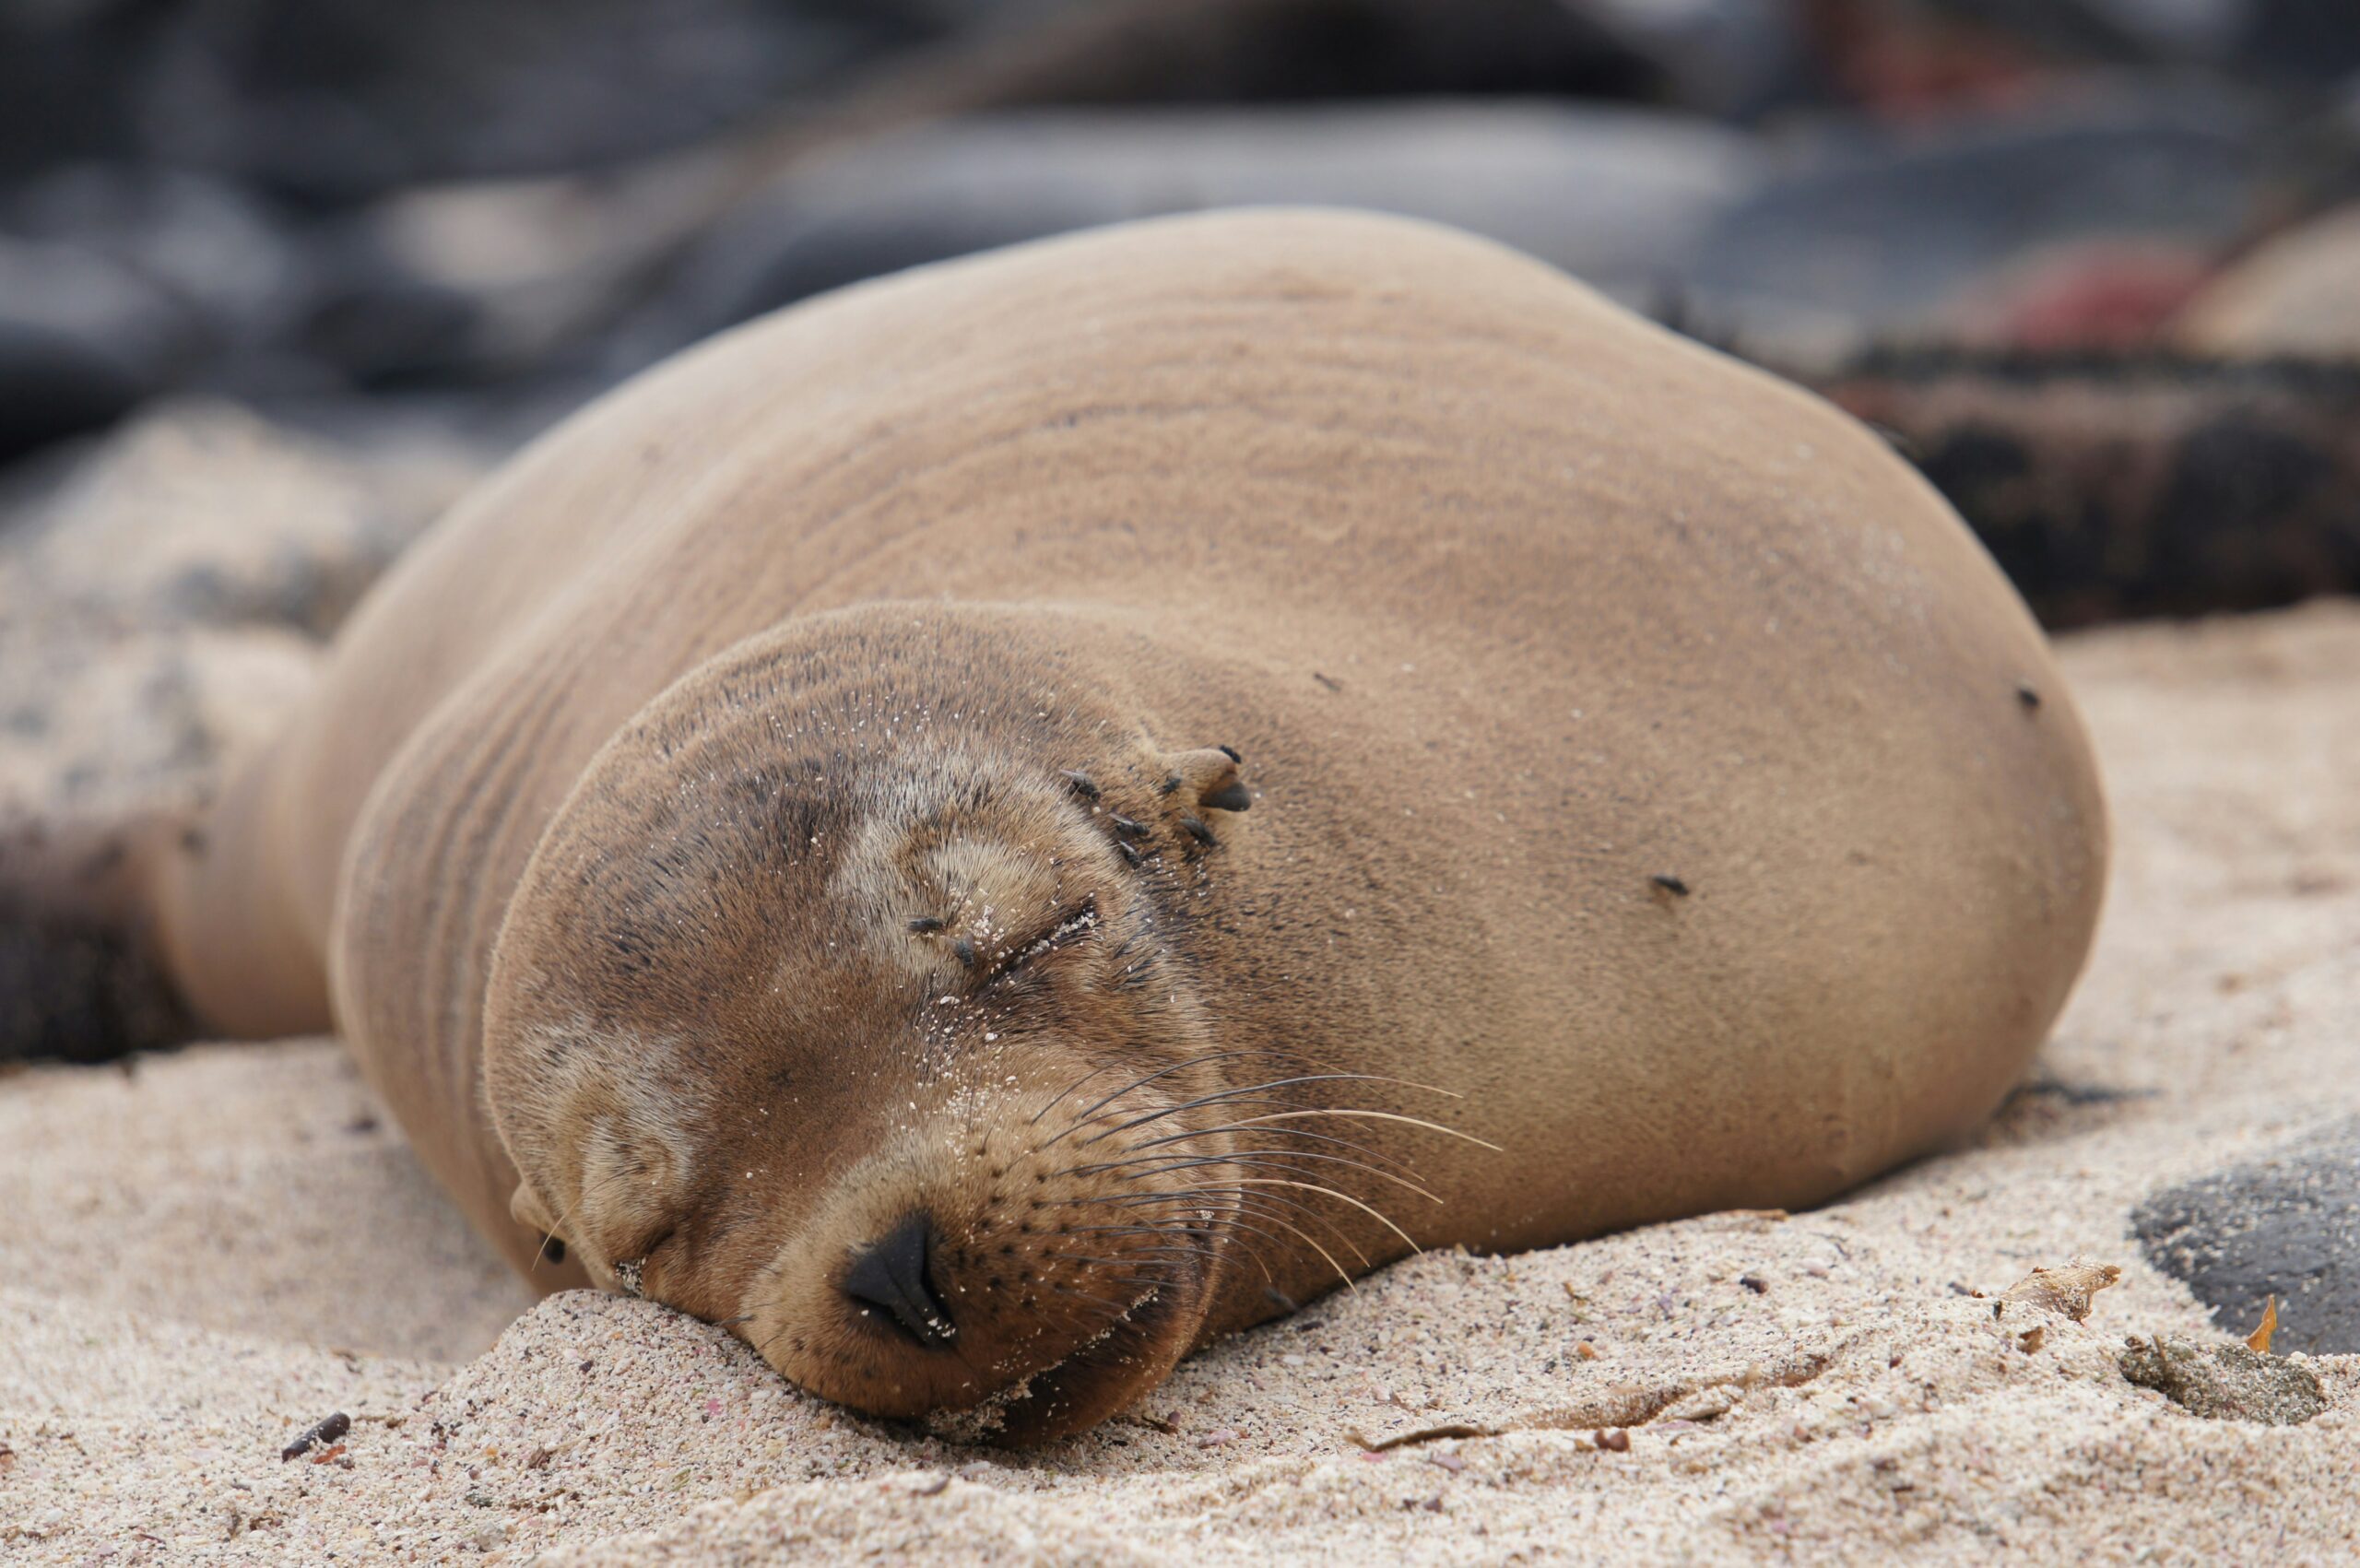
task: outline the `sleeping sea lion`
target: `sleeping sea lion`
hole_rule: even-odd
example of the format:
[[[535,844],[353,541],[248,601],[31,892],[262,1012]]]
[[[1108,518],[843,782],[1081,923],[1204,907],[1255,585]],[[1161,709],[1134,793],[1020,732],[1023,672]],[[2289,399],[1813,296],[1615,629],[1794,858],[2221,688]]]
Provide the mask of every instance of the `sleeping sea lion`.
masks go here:
[[[2084,730],[2035,622],[1942,501],[1860,425],[1808,395],[1649,325],[1532,260],[1448,230],[1369,215],[1260,211],[1159,219],[868,282],[728,333],[622,386],[530,446],[455,509],[366,598],[300,717],[196,822],[159,826],[109,871],[124,928],[148,934],[186,1007],[216,1033],[340,1030],[429,1165],[482,1230],[544,1286],[591,1279],[725,1324],[803,1387],[886,1416],[961,1410],[1013,1442],[1073,1432],[1134,1399],[1188,1350],[1419,1247],[1529,1248],[1717,1208],[1811,1205],[1975,1127],[2028,1061],[2082,967],[2105,880],[2104,808]]]

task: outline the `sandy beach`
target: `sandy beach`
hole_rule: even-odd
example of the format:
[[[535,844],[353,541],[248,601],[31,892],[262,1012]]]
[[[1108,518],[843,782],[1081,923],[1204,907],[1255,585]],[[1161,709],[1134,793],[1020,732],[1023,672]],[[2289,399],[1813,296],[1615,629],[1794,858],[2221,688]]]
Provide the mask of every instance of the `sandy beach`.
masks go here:
[[[2119,849],[2095,961],[2033,1078],[1976,1141],[1809,1214],[1721,1214],[1518,1257],[1426,1255],[1192,1359],[1164,1388],[1096,1432],[1035,1453],[1005,1454],[858,1418],[796,1393],[725,1333],[645,1303],[569,1293],[534,1305],[428,1183],[333,1041],[205,1046],[114,1067],[21,1068],[0,1089],[0,1555],[24,1563],[1023,1562],[1088,1563],[1986,1562],[2334,1563],[2360,1552],[2360,1355],[2354,1353],[2353,1210],[2302,1211],[2286,1244],[2319,1254],[2285,1310],[2269,1369],[2318,1387],[2324,1408],[2295,1426],[2203,1417],[2122,1374],[2126,1337],[2232,1346],[2255,1326],[2260,1303],[2209,1307],[2159,1264],[2164,1211],[2253,1241],[2292,1212],[2254,1199],[2281,1173],[2349,1173],[2360,1103],[2360,606],[2329,603],[2262,618],[2083,634],[2063,649],[2106,764]],[[2084,1320],[2000,1294],[2039,1267],[2116,1265]],[[340,1413],[342,1429],[282,1459],[306,1431]]]

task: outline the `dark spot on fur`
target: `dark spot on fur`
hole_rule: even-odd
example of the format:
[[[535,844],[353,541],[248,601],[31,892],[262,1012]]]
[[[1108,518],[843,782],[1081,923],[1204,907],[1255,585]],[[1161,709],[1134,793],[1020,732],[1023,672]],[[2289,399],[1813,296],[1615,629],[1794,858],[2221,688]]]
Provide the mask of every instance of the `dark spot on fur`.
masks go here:
[[[1678,876],[1666,873],[1658,873],[1650,877],[1649,880],[1654,886],[1677,897],[1686,897],[1691,890],[1687,883]]]
[[[2043,701],[2038,690],[2027,683],[2019,683],[2015,690],[2015,694],[2021,705],[2028,711],[2038,709]]]
[[[1185,782],[1177,772],[1167,775],[1159,787],[1159,793],[1168,796],[1177,792]]]
[[[1335,678],[1325,674],[1317,672],[1313,672],[1314,680],[1331,691],[1339,692],[1343,690],[1342,683]]]
[[[962,966],[973,966],[977,959],[977,951],[974,943],[965,937],[960,937],[953,941],[953,953]]]
[[[910,919],[907,923],[907,930],[916,934],[932,934],[945,929],[947,922],[940,917],[931,916],[920,916]]]

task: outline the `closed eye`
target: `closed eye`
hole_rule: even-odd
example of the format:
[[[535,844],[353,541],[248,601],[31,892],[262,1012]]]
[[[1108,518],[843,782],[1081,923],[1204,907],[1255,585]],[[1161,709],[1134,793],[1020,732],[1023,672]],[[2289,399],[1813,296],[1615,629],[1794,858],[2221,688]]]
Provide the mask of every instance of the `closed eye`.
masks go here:
[[[1011,952],[999,962],[983,982],[988,985],[1009,978],[1027,964],[1054,950],[1087,939],[1096,927],[1099,918],[1093,896],[1060,914],[1056,924],[1044,934]]]

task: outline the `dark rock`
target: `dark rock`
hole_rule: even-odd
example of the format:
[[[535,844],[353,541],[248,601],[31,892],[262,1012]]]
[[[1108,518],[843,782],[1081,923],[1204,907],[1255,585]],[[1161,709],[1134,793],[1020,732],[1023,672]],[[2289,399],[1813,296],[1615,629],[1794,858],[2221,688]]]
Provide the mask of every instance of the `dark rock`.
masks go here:
[[[2296,1425],[2307,1421],[2326,1408],[2327,1401],[2316,1375],[2306,1367],[2237,1345],[2205,1347],[2160,1337],[2148,1341],[2130,1336],[2118,1362],[2127,1382],[2156,1390],[2192,1414],[2205,1419],[2247,1421],[2270,1425]]]
[[[2290,361],[2224,361],[2172,354],[1987,354],[1932,350],[1871,354],[1836,371],[1799,377],[1890,437],[1964,515],[2046,624],[2062,628],[2134,617],[2260,608],[2360,589],[2360,366]]]
[[[134,366],[109,353],[103,346],[16,314],[0,300],[0,465],[58,440],[114,422],[153,390],[153,383]]]
[[[490,378],[502,366],[489,341],[496,332],[486,321],[492,309],[467,292],[403,270],[374,254],[361,254],[314,300],[291,335],[291,344],[354,387],[370,390],[472,383]]]
[[[2132,1217],[2132,1231],[2154,1265],[2185,1282],[2224,1327],[2242,1334],[2261,1320],[2267,1298],[2277,1297],[2281,1322],[2273,1347],[2326,1355],[2360,1352],[2360,1118],[2288,1148],[2277,1155],[2157,1194],[2141,1205]]]
[[[301,295],[301,262],[296,248],[266,206],[228,183],[206,176],[149,166],[90,163],[58,168],[12,192],[0,206],[0,231],[94,253],[149,282],[198,320],[209,337],[223,344],[255,337],[270,331]]]
[[[150,21],[138,7],[100,0],[83,5],[65,0],[55,4],[0,4],[0,179],[12,178],[64,159],[122,156],[130,150],[137,100],[136,83],[123,63],[133,57]]]
[[[1686,0],[1668,6],[1646,0],[1592,0],[1583,8],[1646,59],[1659,63],[1670,78],[1673,99],[1682,105],[1726,119],[1747,119],[1812,92],[1800,7],[1783,0]]]
[[[1686,279],[1699,308],[1747,347],[1773,353],[1841,352],[1864,338],[1938,330],[1946,310],[2030,253],[2093,240],[2220,251],[2261,216],[2272,170],[2262,136],[2267,115],[2238,95],[2193,86],[2082,94],[2044,107],[1956,120],[1933,129],[1865,136],[1848,125],[1831,132],[1800,167],[1717,218]]]
[[[223,172],[310,202],[347,203],[423,180],[538,172],[635,158],[685,145],[810,92],[839,73],[949,32],[988,7],[985,0],[880,0],[869,5],[762,0],[179,0],[164,4],[31,5],[0,16],[0,167],[20,167],[60,155],[134,157]]]
[[[0,237],[0,462],[56,439],[109,423],[143,398],[169,385],[182,372],[195,347],[191,321],[160,289],[102,256],[71,246]]]
[[[8,844],[0,842],[0,1063],[28,1058],[94,1063],[182,1042],[193,1037],[193,1022],[175,996],[159,962],[126,934],[100,922],[31,914],[35,904],[6,885],[13,870]]]
[[[1362,206],[1453,223],[1511,243],[1612,290],[1644,301],[1662,275],[1685,266],[1699,231],[1759,181],[1762,158],[1749,137],[1700,124],[1634,110],[1460,103],[1375,108],[1264,109],[1217,113],[1037,112],[985,116],[875,140],[792,175],[724,223],[682,266],[669,298],[634,329],[627,359],[641,362],[716,329],[817,291],[899,268],[1053,233],[1139,217],[1232,205],[1306,203]]]
[[[2035,44],[2083,59],[2203,65],[2258,82],[2318,85],[2332,83],[2360,68],[2360,11],[2333,0],[1938,0],[1943,10],[1985,23]]]
[[[973,58],[980,69],[946,71],[940,79],[962,108],[1097,104],[1233,104],[1413,97],[1511,95],[1656,101],[1665,98],[1680,70],[1676,51],[1713,37],[1725,18],[1696,18],[1689,28],[1665,27],[1647,6],[1629,14],[1611,5],[1569,5],[1554,0],[1098,0],[1069,6],[1044,23],[1040,5],[994,6],[1000,26],[955,37],[948,52]],[[1707,0],[1713,11],[1756,10],[1776,0]]]
[[[800,175],[817,160],[880,135],[962,114],[1050,105],[1218,105],[1509,94],[1654,100],[1666,90],[1660,55],[1627,44],[1586,11],[1550,0],[1119,0],[977,5],[985,21],[808,101],[786,105],[753,124],[667,157],[547,179],[460,183],[405,191],[337,223],[327,244],[335,258],[303,344],[364,386],[498,380],[558,363],[641,303],[678,257],[719,227],[727,231],[705,249],[775,251],[802,220],[780,207],[810,194]],[[831,265],[782,263],[820,281],[790,278],[763,296],[785,299],[922,259],[1162,207],[1110,202],[1103,179],[1068,197],[1052,187],[1061,165],[1036,171],[993,171],[993,184],[1021,190],[1034,209],[978,225],[971,203],[963,232],[946,238],[863,235],[835,240]],[[745,194],[775,187],[748,218],[734,211]],[[1174,113],[1159,122],[1164,135],[1195,123]]]

